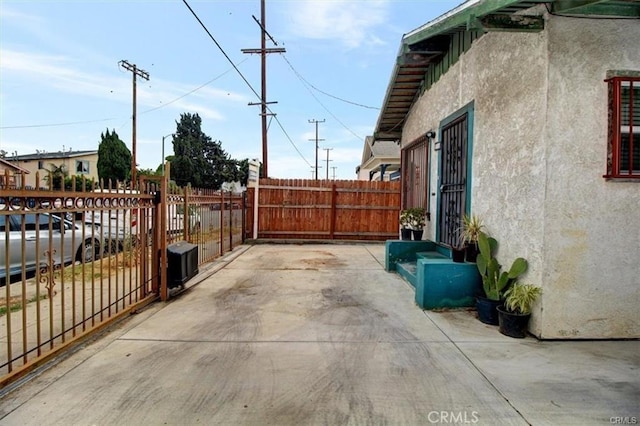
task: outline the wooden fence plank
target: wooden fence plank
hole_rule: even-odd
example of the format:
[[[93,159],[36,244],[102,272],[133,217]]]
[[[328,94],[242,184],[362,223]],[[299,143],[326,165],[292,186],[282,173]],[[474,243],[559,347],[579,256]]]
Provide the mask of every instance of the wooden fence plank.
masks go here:
[[[259,238],[315,238],[384,240],[397,237],[399,225],[398,216],[400,205],[400,182],[332,181],[301,179],[263,179],[259,183]],[[253,204],[253,189],[248,194],[249,203]],[[252,220],[253,210],[251,209],[246,219]],[[247,229],[252,229],[252,224],[248,223]]]

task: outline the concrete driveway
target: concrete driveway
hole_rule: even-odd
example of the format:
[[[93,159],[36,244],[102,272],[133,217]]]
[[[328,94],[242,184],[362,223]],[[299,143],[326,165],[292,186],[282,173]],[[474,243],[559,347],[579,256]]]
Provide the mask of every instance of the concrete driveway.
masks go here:
[[[4,392],[0,400],[0,425],[345,425],[416,425],[433,424],[532,425],[640,423],[640,341],[574,342],[541,342],[531,337],[521,340],[501,336],[496,328],[478,322],[473,311],[424,312],[413,303],[413,289],[397,275],[384,272],[384,246],[380,244],[326,245],[244,245],[214,264],[206,278],[165,304],[157,304],[120,324],[116,329],[21,386]]]

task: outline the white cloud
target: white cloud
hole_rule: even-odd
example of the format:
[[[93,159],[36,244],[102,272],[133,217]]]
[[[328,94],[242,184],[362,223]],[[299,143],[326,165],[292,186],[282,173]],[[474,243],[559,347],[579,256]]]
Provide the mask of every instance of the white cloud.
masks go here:
[[[0,69],[5,77],[11,73],[18,79],[33,80],[35,84],[48,86],[66,93],[100,98],[127,104],[131,102],[131,80],[118,74],[114,76],[87,72],[78,70],[70,58],[60,55],[47,55],[3,49],[0,52]],[[224,114],[212,106],[216,104],[228,103],[247,104],[248,98],[244,95],[219,88],[203,87],[192,93],[194,87],[165,80],[154,80],[152,89],[139,85],[137,94],[139,111],[157,107],[166,107],[182,111],[187,110],[197,112],[204,118],[219,120],[224,119]]]
[[[347,0],[321,1],[315,1],[301,1],[295,2],[290,15],[293,35],[301,37],[319,40],[336,40],[349,48],[356,48],[366,44],[382,44],[381,40],[375,33],[375,28],[388,20],[388,0],[358,1]]]

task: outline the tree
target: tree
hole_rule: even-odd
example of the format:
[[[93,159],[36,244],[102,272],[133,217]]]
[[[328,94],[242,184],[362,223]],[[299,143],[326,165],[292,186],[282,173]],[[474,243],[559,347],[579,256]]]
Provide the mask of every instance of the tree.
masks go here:
[[[237,162],[238,166],[238,176],[237,180],[239,180],[241,184],[241,185],[246,187],[248,179],[249,169],[249,161],[248,159],[244,159],[242,160]]]
[[[94,179],[81,175],[77,175],[73,176],[65,176],[64,181],[65,190],[70,191],[74,190],[74,179],[75,181],[75,191],[79,192],[86,191],[84,192],[93,191],[95,184]]]
[[[106,184],[110,179],[112,182],[119,181],[123,182],[128,180],[131,175],[131,153],[124,143],[114,130],[110,133],[108,128],[105,133],[101,135],[101,140],[98,151],[98,161],[97,166],[99,179],[104,180]]]
[[[189,184],[194,187],[219,189],[222,183],[232,177],[233,170],[236,170],[235,163],[222,148],[219,141],[214,141],[201,130],[201,119],[198,114],[183,113],[180,117],[173,139],[174,158],[170,168],[170,176],[180,186],[185,186]]]
[[[144,169],[137,169],[137,175],[142,176],[149,176],[160,175],[160,168],[159,166],[158,171],[154,171],[154,170],[150,168]]]

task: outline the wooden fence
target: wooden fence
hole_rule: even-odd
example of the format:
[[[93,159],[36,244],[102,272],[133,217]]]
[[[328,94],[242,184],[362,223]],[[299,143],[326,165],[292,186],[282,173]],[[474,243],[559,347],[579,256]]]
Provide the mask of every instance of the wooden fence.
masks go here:
[[[342,240],[384,240],[398,238],[400,199],[400,182],[340,181],[290,179],[260,179],[258,191],[258,238],[279,239],[319,239]],[[247,197],[247,224],[248,238],[252,237],[254,210],[254,189],[250,187]]]

